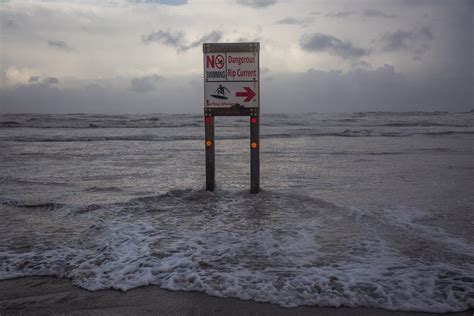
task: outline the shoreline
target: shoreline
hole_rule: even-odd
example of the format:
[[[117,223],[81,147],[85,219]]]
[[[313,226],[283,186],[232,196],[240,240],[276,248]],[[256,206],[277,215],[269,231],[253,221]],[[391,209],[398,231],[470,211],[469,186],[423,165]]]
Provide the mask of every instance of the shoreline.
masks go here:
[[[145,286],[129,290],[125,292],[111,289],[91,292],[72,285],[69,279],[44,276],[22,277],[0,281],[0,315],[48,315],[65,313],[69,314],[108,315],[128,315],[132,314],[147,315],[268,315],[325,315],[329,316],[366,315],[415,316],[438,315],[473,316],[474,310],[470,309],[462,312],[442,314],[419,312],[393,311],[375,308],[363,307],[352,308],[346,307],[320,307],[302,306],[294,308],[286,308],[278,305],[234,298],[220,298],[197,292],[169,291],[154,285]]]

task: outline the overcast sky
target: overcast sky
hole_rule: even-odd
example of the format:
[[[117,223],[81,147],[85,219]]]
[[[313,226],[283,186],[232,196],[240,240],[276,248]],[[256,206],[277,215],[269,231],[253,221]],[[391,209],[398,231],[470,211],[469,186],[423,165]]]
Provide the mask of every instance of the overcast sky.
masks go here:
[[[201,112],[203,105],[203,71],[202,42],[261,42],[260,62],[261,68],[261,103],[263,112],[428,111],[467,111],[473,108],[474,0],[334,0],[328,1],[286,0],[64,0],[0,0],[0,112],[40,112],[56,113],[85,112],[104,113]]]

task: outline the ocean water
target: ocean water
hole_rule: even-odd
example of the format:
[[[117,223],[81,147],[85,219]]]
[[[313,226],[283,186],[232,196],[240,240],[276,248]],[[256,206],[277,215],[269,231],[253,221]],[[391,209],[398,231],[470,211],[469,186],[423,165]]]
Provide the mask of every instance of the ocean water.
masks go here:
[[[0,120],[0,279],[44,275],[70,278],[75,285],[92,291],[110,288],[125,290],[149,284],[172,290],[199,291],[212,295],[275,303],[288,307],[304,305],[333,306],[368,306],[396,310],[437,312],[462,311],[474,306],[474,113],[372,113],[263,115],[261,119],[261,194],[249,195],[249,123],[246,117],[216,118],[216,175],[218,187],[214,193],[205,192],[204,128],[202,115],[95,115],[81,114],[53,115],[3,114]]]

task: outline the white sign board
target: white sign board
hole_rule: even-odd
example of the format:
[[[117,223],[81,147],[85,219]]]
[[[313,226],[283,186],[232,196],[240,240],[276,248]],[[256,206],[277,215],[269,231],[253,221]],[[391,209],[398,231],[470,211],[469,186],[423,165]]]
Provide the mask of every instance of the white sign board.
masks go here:
[[[259,51],[247,52],[238,52],[226,51],[224,52],[204,52],[204,101],[205,107],[214,107],[218,108],[238,105],[246,107],[259,107]]]

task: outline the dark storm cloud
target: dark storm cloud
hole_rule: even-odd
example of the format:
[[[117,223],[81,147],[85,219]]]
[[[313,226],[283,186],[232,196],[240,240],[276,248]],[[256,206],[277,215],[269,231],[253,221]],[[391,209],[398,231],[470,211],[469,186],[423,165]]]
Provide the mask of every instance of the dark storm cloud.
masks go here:
[[[186,51],[190,49],[196,48],[205,42],[219,42],[223,35],[221,31],[217,31],[215,30],[188,44],[186,42],[185,38],[186,36],[184,32],[178,31],[176,32],[159,30],[159,31],[148,34],[142,36],[142,40],[144,44],[159,43],[168,46],[174,47],[178,52],[182,51]]]
[[[52,85],[59,84],[59,80],[55,77],[50,77],[43,79],[43,81],[42,82],[46,84],[50,84]],[[31,77],[30,78],[31,80]]]
[[[362,12],[362,16],[366,17],[370,17],[387,18],[395,18],[398,16],[393,14],[388,14],[382,11],[374,9],[366,9]]]
[[[471,82],[467,74],[436,76],[430,73],[415,77],[407,77],[396,71],[392,65],[385,65],[376,69],[356,69],[348,72],[336,71],[322,71],[312,69],[304,73],[273,76],[273,80],[263,81],[261,87],[262,103],[271,105],[271,112],[342,112],[365,111],[432,111],[437,110],[460,111],[467,111],[472,108],[473,91],[470,87]]]
[[[251,7],[256,8],[264,8],[273,5],[277,3],[277,0],[237,0],[237,3],[242,5]]]
[[[130,3],[147,4],[154,4],[173,5],[182,5],[187,4],[187,0],[129,0]]]
[[[345,59],[356,59],[360,58],[369,54],[368,50],[355,46],[351,42],[342,40],[330,35],[318,33],[311,34],[307,34],[303,35],[300,41],[300,45],[303,50],[310,52],[327,52]]]
[[[157,88],[157,83],[163,79],[159,76],[155,74],[155,75],[146,76],[142,77],[134,78],[130,81],[131,86],[130,89],[135,92],[140,93],[144,93],[156,90]]]
[[[307,22],[303,19],[296,18],[292,17],[288,17],[283,19],[282,19],[275,22],[274,24],[285,25],[285,24],[290,25],[302,25],[306,23]]]
[[[388,52],[404,51],[408,51],[413,53],[416,59],[420,58],[430,47],[430,43],[434,38],[434,37],[431,31],[428,27],[424,27],[417,30],[404,30],[400,29],[396,31],[383,34],[378,40],[381,45],[382,50]]]
[[[0,113],[69,113],[73,112],[96,113],[154,113],[158,112],[175,113],[198,113],[202,111],[202,76],[186,76],[188,77],[170,78],[160,81],[160,88],[154,93],[139,93],[125,88],[131,81],[119,81],[119,85],[115,87],[114,81],[103,80],[99,82],[75,82],[74,87],[63,87],[41,83],[37,84],[17,85],[10,87],[0,87]],[[201,84],[189,84],[190,79],[198,80]]]
[[[85,111],[93,111],[95,107],[101,107],[106,103],[99,93],[97,93],[92,90],[79,88],[75,89],[61,89],[54,85],[40,83],[28,85],[18,85],[10,89],[0,88],[0,104],[5,105],[1,110],[6,112],[53,113],[67,113]],[[121,102],[119,97],[112,102],[108,102],[107,108],[101,108],[102,113],[105,110],[113,111],[115,103]]]
[[[59,40],[49,40],[47,43],[49,47],[59,50],[63,51],[68,52],[72,50],[66,42]]]

